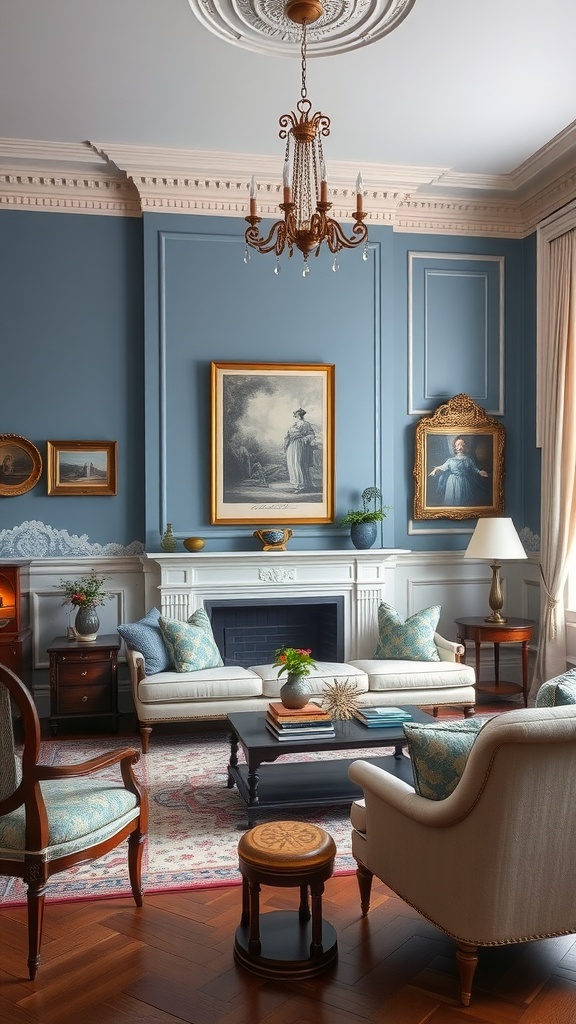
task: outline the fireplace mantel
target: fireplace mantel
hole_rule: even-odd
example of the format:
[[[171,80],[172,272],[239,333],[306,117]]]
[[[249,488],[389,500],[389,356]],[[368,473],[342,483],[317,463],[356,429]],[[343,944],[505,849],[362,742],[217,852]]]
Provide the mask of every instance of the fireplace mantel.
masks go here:
[[[370,549],[364,550],[247,552],[151,553],[141,557],[146,575],[146,607],[157,606],[166,617],[185,620],[206,602],[228,598],[251,600],[259,598],[293,598],[343,596],[345,612],[345,660],[372,656],[377,639],[377,608],[382,599],[394,605],[394,573],[398,557],[410,553],[405,549]]]

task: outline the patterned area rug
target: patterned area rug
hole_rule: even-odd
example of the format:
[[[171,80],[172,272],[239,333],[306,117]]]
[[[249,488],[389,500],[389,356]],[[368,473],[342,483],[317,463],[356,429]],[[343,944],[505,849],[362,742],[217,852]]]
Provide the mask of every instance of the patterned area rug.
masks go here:
[[[134,770],[148,789],[150,806],[149,840],[144,862],[143,878],[145,891],[154,892],[239,883],[237,847],[240,836],[247,826],[246,809],[236,789],[227,788],[228,739],[225,731],[196,735],[153,735],[148,754],[141,757]],[[126,847],[120,846],[103,858],[54,875],[50,880],[47,900],[60,901],[130,895]],[[338,851],[335,873],[346,873],[356,870],[351,851],[349,805],[330,809],[308,808],[300,813],[292,809],[265,817],[313,820],[334,837]],[[82,739],[50,740],[42,743],[40,761],[50,764],[70,764],[88,759],[108,750],[139,745],[129,737],[112,737],[98,740]],[[0,906],[18,905],[25,901],[25,887],[20,880],[1,876],[0,881]],[[299,756],[283,756],[292,761],[329,760],[334,754],[310,752]],[[381,756],[390,752],[381,748],[373,751],[364,750],[359,756]],[[113,768],[106,772],[107,778],[119,778],[118,770]]]

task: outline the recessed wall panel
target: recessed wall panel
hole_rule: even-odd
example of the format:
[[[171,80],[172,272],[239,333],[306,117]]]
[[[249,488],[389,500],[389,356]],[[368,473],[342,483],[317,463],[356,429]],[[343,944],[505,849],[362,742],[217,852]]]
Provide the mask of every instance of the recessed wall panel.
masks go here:
[[[421,253],[411,252],[409,258],[409,413],[426,415],[455,394],[465,393],[492,415],[502,415],[504,398],[503,257]]]

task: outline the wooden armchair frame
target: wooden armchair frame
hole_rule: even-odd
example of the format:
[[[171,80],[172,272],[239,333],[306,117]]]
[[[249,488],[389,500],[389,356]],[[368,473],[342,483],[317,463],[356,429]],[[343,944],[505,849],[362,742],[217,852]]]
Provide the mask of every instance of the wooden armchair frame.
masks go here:
[[[23,730],[22,777],[14,791],[0,802],[0,817],[23,805],[25,816],[25,851],[22,857],[10,857],[6,850],[0,851],[0,874],[22,878],[27,886],[28,930],[29,946],[28,965],[30,980],[35,978],[40,962],[40,952],[45,896],[49,877],[78,863],[98,859],[128,838],[128,866],[132,893],[137,906],[142,906],[141,864],[144,845],[147,841],[148,809],[147,796],[134,775],[132,766],[139,760],[140,752],[134,748],[125,748],[107,753],[78,764],[67,766],[50,766],[38,763],[41,738],[40,721],[32,698],[24,683],[9,669],[0,664],[0,686],[6,687],[20,713]],[[132,819],[106,840],[64,856],[48,859],[50,840],[48,815],[40,783],[44,781],[90,776],[114,764],[119,764],[124,787],[135,796],[139,810]]]

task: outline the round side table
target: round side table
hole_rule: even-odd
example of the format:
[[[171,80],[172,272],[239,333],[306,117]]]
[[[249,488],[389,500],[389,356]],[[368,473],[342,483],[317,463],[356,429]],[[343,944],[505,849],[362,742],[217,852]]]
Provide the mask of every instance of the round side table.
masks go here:
[[[322,897],[325,881],[332,875],[336,848],[333,838],[319,826],[296,821],[275,821],[256,825],[242,836],[238,845],[239,866],[242,877],[242,917],[235,936],[234,959],[250,971],[268,978],[300,980],[314,976],[326,970],[337,959],[337,941],[335,929],[322,919]],[[300,898],[298,911],[272,911],[260,916],[259,907],[260,888],[262,884],[283,887],[300,887]],[[311,895],[311,913],[308,898],[308,889]]]
[[[476,658],[476,692],[501,696],[522,692],[525,707],[528,702],[528,645],[532,637],[535,624],[533,620],[511,617],[501,624],[487,622],[483,617],[456,618],[457,638],[463,642],[469,640],[474,641]],[[501,682],[499,675],[499,647],[500,643],[520,643],[522,647],[522,685],[510,682]],[[480,682],[480,653],[481,643],[491,642],[494,646],[494,682]]]

